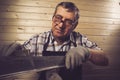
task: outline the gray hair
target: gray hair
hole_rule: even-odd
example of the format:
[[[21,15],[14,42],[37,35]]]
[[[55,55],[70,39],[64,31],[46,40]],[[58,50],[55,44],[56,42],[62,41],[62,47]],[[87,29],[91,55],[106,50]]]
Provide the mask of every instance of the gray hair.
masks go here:
[[[76,5],[72,2],[62,2],[58,4],[55,9],[54,16],[56,14],[57,10],[58,7],[61,6],[64,8],[68,9],[68,12],[75,12],[75,17],[74,21],[78,23],[79,15],[79,10]]]

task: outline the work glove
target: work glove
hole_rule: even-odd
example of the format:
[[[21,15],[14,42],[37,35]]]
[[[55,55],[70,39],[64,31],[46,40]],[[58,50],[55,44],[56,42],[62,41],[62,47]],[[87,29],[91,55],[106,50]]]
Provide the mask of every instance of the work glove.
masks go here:
[[[80,46],[73,48],[68,51],[66,55],[65,61],[65,65],[67,69],[74,69],[75,67],[79,67],[83,62],[87,61],[90,55],[89,50],[87,48]]]

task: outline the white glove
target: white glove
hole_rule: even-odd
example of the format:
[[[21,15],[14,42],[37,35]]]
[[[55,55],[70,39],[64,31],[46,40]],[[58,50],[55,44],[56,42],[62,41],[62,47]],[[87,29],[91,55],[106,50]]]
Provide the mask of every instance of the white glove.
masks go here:
[[[68,51],[66,55],[65,64],[66,68],[69,69],[74,69],[75,67],[79,67],[81,64],[87,60],[90,54],[88,49],[84,47],[80,46],[73,48]]]

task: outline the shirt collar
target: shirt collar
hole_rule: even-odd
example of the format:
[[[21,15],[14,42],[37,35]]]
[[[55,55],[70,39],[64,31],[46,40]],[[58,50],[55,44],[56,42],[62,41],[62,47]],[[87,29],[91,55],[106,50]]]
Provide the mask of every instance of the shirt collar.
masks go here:
[[[53,36],[53,34],[51,30],[50,33],[50,43],[53,43],[55,40]]]
[[[76,39],[75,32],[71,32],[70,37],[70,41],[74,43],[76,43]]]
[[[69,39],[65,42],[71,42],[75,43],[76,42],[75,39],[74,32],[72,32],[69,37]],[[55,40],[53,36],[53,34],[51,30],[50,32],[50,36],[51,34],[50,41],[52,44]]]

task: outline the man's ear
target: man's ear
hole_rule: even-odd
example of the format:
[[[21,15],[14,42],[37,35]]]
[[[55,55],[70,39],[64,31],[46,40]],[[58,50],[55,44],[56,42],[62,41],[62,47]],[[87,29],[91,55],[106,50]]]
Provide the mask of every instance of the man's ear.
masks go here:
[[[73,26],[73,30],[77,27],[78,23],[78,20]]]

